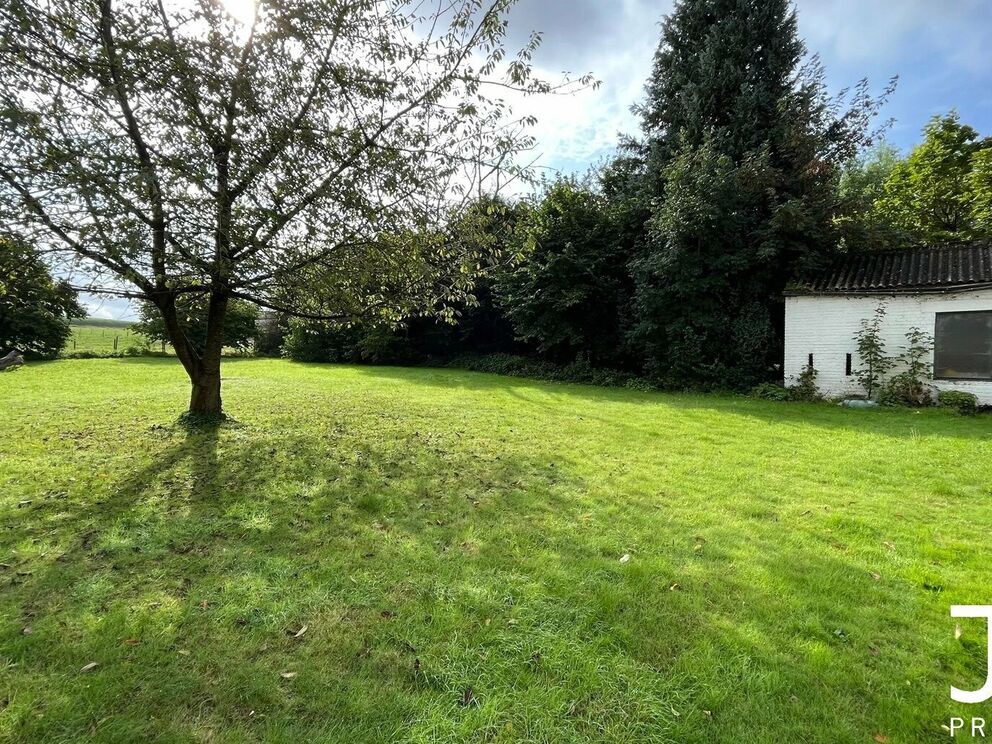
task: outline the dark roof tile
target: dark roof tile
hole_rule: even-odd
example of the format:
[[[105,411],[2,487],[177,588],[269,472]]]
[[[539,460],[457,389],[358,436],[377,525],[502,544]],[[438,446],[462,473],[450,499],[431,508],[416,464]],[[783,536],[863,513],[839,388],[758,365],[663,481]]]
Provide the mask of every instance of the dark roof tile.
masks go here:
[[[851,252],[839,255],[826,270],[790,287],[791,293],[843,293],[935,291],[942,289],[965,288],[992,284],[992,240],[979,241],[884,251],[864,252]]]

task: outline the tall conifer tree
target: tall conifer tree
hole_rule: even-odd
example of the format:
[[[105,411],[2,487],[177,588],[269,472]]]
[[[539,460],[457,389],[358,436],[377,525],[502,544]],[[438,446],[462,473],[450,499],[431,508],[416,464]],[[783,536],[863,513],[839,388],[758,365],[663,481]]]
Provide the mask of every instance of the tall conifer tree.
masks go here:
[[[636,286],[637,322],[630,333],[636,346],[645,349],[648,371],[665,380],[681,383],[744,386],[771,375],[780,355],[782,292],[790,277],[821,264],[836,246],[834,219],[841,208],[835,185],[843,162],[871,143],[870,125],[891,87],[878,99],[871,96],[864,80],[848,94],[832,99],[825,93],[822,68],[816,58],[808,59],[789,0],[681,0],[665,21],[642,114],[643,191],[655,195],[642,244],[632,265]]]

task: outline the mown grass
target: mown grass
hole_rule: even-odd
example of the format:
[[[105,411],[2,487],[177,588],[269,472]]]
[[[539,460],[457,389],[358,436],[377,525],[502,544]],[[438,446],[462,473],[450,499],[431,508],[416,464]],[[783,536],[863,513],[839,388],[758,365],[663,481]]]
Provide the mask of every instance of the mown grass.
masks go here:
[[[5,423],[0,443],[0,738],[15,741],[325,741],[910,742],[943,740],[949,716],[989,714],[988,707],[952,704],[949,685],[975,689],[985,680],[985,628],[966,620],[956,640],[949,605],[992,603],[989,551],[992,473],[989,418],[960,418],[941,411],[862,411],[711,396],[670,395],[548,384],[457,371],[335,367],[249,359],[225,362],[225,402],[235,421],[216,429],[187,430],[174,423],[189,393],[179,365],[165,358],[40,363],[0,377]]]

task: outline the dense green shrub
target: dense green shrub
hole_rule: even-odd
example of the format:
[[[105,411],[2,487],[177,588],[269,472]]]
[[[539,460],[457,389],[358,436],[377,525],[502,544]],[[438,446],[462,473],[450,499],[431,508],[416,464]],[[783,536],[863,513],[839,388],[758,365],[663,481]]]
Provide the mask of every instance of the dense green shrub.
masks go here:
[[[932,366],[929,360],[933,347],[933,337],[913,326],[906,334],[907,343],[897,360],[904,370],[895,375],[882,386],[879,395],[879,402],[888,405],[900,405],[914,407],[928,406],[933,404],[933,394],[929,381],[932,377]]]
[[[147,346],[132,344],[118,351],[83,350],[67,351],[60,353],[60,358],[69,359],[116,359],[130,357],[171,357],[171,353],[154,350]]]
[[[233,299],[229,302],[224,324],[223,346],[240,350],[246,350],[250,348],[255,337],[259,312],[256,306],[244,300]],[[186,335],[198,350],[202,350],[206,344],[207,326],[207,314],[209,299],[206,295],[183,294],[177,299],[176,304],[179,323]],[[140,311],[141,320],[133,326],[133,330],[147,338],[152,342],[174,342],[169,337],[162,314],[156,306],[149,301],[141,302]]]
[[[516,223],[513,241],[520,260],[501,274],[496,284],[499,305],[511,321],[517,338],[531,345],[545,358],[561,364],[581,354],[597,367],[618,366],[623,360],[623,313],[629,302],[630,291],[627,264],[629,256],[617,241],[617,231],[606,200],[601,193],[571,178],[559,178],[547,188],[541,199]]]
[[[273,311],[261,312],[256,322],[256,331],[254,349],[256,355],[266,357],[278,357],[282,355],[282,349],[286,337],[288,318]]]
[[[809,402],[822,400],[822,396],[816,385],[817,370],[810,366],[806,366],[796,379],[795,384],[788,386],[778,383],[762,383],[752,388],[749,395],[754,398],[777,401],[798,401]]]
[[[766,400],[782,401],[786,401],[790,400],[790,390],[780,383],[761,383],[750,390],[750,397]]]
[[[895,375],[883,384],[879,390],[878,401],[881,405],[919,407],[931,406],[933,402],[931,389],[927,383],[915,376],[911,372],[905,371]]]
[[[977,398],[974,394],[966,392],[949,390],[939,392],[938,397],[938,404],[945,407],[954,408],[959,414],[970,415],[977,413],[979,409]]]
[[[821,400],[822,396],[816,384],[817,371],[812,365],[806,365],[800,373],[794,385],[788,388],[789,395],[789,399],[795,401],[805,401],[809,402],[814,401]]]
[[[558,365],[541,359],[509,354],[500,353],[487,355],[466,355],[457,357],[449,361],[446,366],[456,368],[501,375],[532,378],[551,381],[588,384],[606,387],[622,387],[638,390],[652,390],[657,388],[650,381],[623,371],[593,367],[584,357],[568,365]]]
[[[38,251],[24,244],[0,237],[0,357],[12,350],[19,351],[29,358],[55,358],[71,335],[69,320],[86,316],[83,308],[78,304],[76,293],[67,282],[53,278],[47,265]]]
[[[317,362],[367,364],[389,364],[406,365],[419,363],[424,360],[415,352],[403,331],[384,326],[343,326],[296,319],[290,319],[283,346],[283,354],[292,360],[304,362]]]
[[[294,318],[289,320],[287,330],[282,348],[283,354],[294,361],[307,362],[342,362],[351,361],[355,345],[358,341],[359,331],[353,327],[338,327],[328,324],[309,321]]]

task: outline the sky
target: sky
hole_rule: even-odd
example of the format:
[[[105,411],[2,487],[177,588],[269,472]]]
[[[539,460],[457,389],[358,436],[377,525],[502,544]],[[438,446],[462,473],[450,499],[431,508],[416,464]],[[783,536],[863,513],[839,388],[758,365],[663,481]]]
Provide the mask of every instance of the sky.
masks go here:
[[[878,93],[892,76],[899,75],[898,87],[880,117],[895,119],[885,138],[904,152],[920,141],[920,131],[930,117],[956,109],[964,121],[986,136],[992,133],[992,0],[797,0],[799,27],[810,53],[818,53],[824,63],[830,92],[836,92],[866,77]],[[531,130],[538,142],[534,156],[544,173],[582,173],[611,155],[620,133],[637,134],[637,123],[630,107],[640,101],[658,40],[661,18],[672,9],[672,0],[520,0],[510,14],[510,45],[522,47],[531,31],[543,31],[544,40],[533,61],[539,75],[554,82],[566,71],[576,76],[591,72],[603,84],[598,88],[563,97],[531,98],[515,103],[514,114],[535,114],[539,123]],[[133,318],[133,308],[125,301],[84,297],[91,316]],[[235,6],[248,0],[227,0]]]
[[[892,76],[899,75],[898,87],[880,117],[895,120],[885,139],[905,152],[920,140],[921,127],[933,116],[956,108],[964,121],[986,135],[992,135],[992,0],[797,0],[799,27],[810,53],[818,53],[824,64],[831,93],[867,78],[878,93]],[[599,90],[585,92],[568,99],[530,100],[517,109],[535,113],[541,120],[533,132],[538,139],[542,165],[553,171],[580,172],[610,154],[620,132],[637,134],[637,123],[629,108],[641,99],[660,32],[660,20],[672,9],[672,0],[521,0],[510,15],[512,37],[519,44],[530,30],[544,31],[544,42],[534,61],[550,79],[566,70],[576,74],[591,72],[603,83]]]

